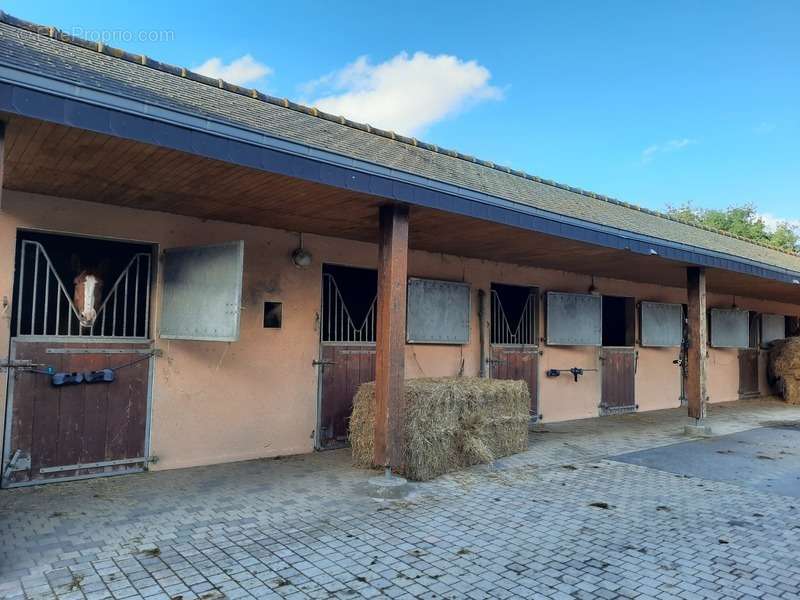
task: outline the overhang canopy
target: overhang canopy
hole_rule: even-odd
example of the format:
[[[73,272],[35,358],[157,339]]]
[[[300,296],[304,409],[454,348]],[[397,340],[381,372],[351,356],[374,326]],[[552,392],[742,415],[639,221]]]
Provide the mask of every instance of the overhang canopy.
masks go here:
[[[413,205],[411,245],[421,249],[673,285],[684,286],[684,265],[711,267],[709,285],[721,292],[757,294],[765,285],[785,299],[797,300],[800,290],[791,286],[800,279],[800,257],[722,234],[696,228],[632,206],[507,169],[249,91],[141,57],[65,36],[56,30],[20,22],[5,15],[0,18],[0,107],[9,123],[7,187],[90,200],[374,241],[376,206],[388,200]],[[718,282],[712,270],[728,272]]]

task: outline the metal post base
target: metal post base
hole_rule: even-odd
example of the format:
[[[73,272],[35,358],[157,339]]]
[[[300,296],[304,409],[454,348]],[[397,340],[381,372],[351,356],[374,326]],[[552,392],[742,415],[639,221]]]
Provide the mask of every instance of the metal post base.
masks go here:
[[[704,419],[698,419],[690,418],[684,427],[684,434],[693,437],[710,437],[713,435],[711,425]]]
[[[378,499],[401,499],[405,497],[411,489],[406,478],[394,475],[388,467],[385,470],[384,475],[373,477],[368,480],[367,492],[370,497]]]

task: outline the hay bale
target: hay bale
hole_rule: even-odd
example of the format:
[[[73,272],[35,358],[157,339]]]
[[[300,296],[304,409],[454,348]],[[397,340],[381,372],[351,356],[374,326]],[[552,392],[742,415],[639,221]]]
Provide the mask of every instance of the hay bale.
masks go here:
[[[782,340],[778,340],[770,344],[769,355],[769,379],[777,388],[785,401],[790,404],[800,404],[800,337],[793,337]]]
[[[488,463],[497,458],[527,450],[530,397],[526,382],[475,378],[424,378],[406,380],[404,397],[406,410],[404,472],[407,478],[419,481],[429,480],[444,473],[480,463]],[[350,422],[350,439],[354,464],[364,467],[373,467],[374,382],[361,385],[354,399],[354,407]]]

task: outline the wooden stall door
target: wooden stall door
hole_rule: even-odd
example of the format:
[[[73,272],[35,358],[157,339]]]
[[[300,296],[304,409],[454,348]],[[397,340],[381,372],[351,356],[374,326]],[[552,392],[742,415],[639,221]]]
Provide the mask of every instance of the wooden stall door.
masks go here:
[[[534,348],[497,347],[493,346],[491,350],[491,377],[496,379],[515,380],[524,380],[528,385],[531,397],[530,412],[532,419],[537,420],[539,415],[537,378],[538,370],[538,349]]]
[[[10,438],[6,446],[5,467],[16,455],[17,459],[6,471],[2,486],[8,487],[68,478],[72,479],[142,470],[146,464],[146,443],[150,358],[151,343],[72,343],[45,341],[22,341],[12,340],[12,358],[17,361],[29,360],[37,364],[50,366],[57,372],[81,372],[120,367],[134,361],[139,361],[115,371],[114,382],[53,386],[49,375],[25,370],[12,370],[9,399]]]
[[[740,398],[752,398],[759,395],[759,349],[741,349],[739,352],[739,387],[738,392]]]
[[[602,349],[602,367],[601,414],[606,415],[632,412],[636,410],[635,393],[635,383],[636,353],[633,348],[613,348],[607,347]]]
[[[375,345],[357,345],[323,344],[321,351],[321,392],[319,445],[321,449],[332,449],[348,445],[349,421],[352,412],[354,395],[361,384],[375,380]]]

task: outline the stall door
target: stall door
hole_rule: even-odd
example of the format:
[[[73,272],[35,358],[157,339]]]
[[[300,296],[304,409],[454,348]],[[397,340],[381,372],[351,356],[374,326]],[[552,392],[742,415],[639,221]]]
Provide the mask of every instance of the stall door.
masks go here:
[[[319,370],[319,399],[317,445],[318,449],[333,449],[348,445],[349,422],[352,411],[354,397],[360,385],[375,380],[375,343],[377,276],[374,270],[325,265],[323,269],[320,329],[320,358],[316,363]]]
[[[491,356],[488,361],[490,366],[490,376],[497,379],[524,380],[528,385],[531,397],[530,413],[533,421],[539,419],[538,394],[538,337],[537,304],[538,292],[536,288],[499,284],[491,284],[490,328]]]
[[[113,344],[16,341],[12,341],[12,362],[19,364],[31,363],[34,367],[13,369],[10,378],[10,421],[9,457],[3,484],[7,487],[64,479],[82,478],[142,470],[146,465],[146,435],[148,412],[149,373],[152,359],[150,342]],[[114,381],[54,386],[47,368],[59,373],[87,372],[114,369]]]
[[[740,398],[751,398],[759,395],[758,375],[759,373],[759,349],[741,349],[738,356],[739,362],[739,387],[738,392]]]
[[[602,348],[602,368],[601,413],[606,415],[632,412],[636,410],[635,393],[635,371],[636,353],[633,348]]]
[[[618,414],[636,411],[635,390],[635,376],[637,355],[634,347],[635,341],[635,319],[636,311],[634,297],[602,296],[602,347],[600,356],[601,360],[601,415]]]
[[[756,397],[760,395],[759,388],[759,348],[761,340],[761,315],[751,311],[749,314],[749,328],[748,337],[749,347],[740,349],[738,354],[739,364],[739,397],[743,399]]]
[[[153,353],[148,329],[152,256],[147,246],[50,234],[20,232],[17,248],[12,335],[9,351],[9,381],[3,456],[2,487],[13,487],[59,480],[85,478],[141,470],[146,467],[149,390]],[[61,260],[72,251],[81,256],[75,265],[104,262],[109,266],[92,274],[98,279],[105,278],[102,296],[83,304],[74,302],[69,261]],[[86,304],[95,306],[95,319],[85,317]]]
[[[352,411],[354,397],[360,384],[375,380],[375,346],[355,345],[340,345],[322,344],[321,378],[322,398],[320,420],[320,447],[330,449],[344,446],[348,444],[349,422]]]
[[[530,408],[532,419],[535,420],[539,418],[537,396],[538,349],[529,349],[498,347],[492,346],[492,357],[490,361],[492,378],[512,380],[524,380],[528,385],[531,395],[531,404]]]

